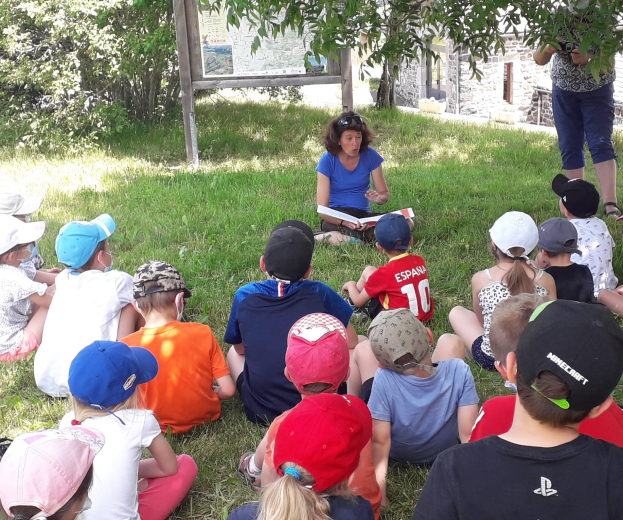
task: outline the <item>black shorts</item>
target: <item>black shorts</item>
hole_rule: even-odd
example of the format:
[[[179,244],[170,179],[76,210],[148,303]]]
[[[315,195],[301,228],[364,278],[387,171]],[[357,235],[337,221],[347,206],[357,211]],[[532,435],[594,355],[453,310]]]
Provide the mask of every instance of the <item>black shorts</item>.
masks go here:
[[[236,388],[240,396],[241,394],[242,396],[242,388],[244,380],[244,371],[242,371],[239,375],[236,381]]]
[[[364,383],[363,383],[359,394],[359,398],[365,402],[367,405],[370,398],[374,380],[374,377],[367,379]]]
[[[321,222],[321,230],[324,232],[338,231],[344,235],[353,237],[366,242],[375,242],[374,228],[371,228],[365,231],[356,231],[346,227],[335,224],[331,224],[323,220]],[[369,212],[355,208],[341,207],[330,208],[345,213],[359,219],[374,216],[382,215],[385,213]]]

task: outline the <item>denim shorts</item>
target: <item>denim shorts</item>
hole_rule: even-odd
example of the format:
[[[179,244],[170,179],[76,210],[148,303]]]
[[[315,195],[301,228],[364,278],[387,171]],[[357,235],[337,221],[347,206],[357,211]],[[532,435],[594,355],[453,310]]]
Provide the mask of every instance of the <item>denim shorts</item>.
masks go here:
[[[614,84],[610,83],[594,91],[588,92],[575,92],[565,91],[554,85],[552,93],[553,101],[553,110],[564,170],[571,170],[585,167],[584,144],[587,141],[594,165],[616,158],[612,141],[613,126],[615,111],[613,95],[614,91]]]

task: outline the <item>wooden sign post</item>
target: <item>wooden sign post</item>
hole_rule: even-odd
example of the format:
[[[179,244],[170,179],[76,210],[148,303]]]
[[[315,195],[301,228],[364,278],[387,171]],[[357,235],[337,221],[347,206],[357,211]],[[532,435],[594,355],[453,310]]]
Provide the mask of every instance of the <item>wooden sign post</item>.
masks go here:
[[[329,84],[342,84],[342,103],[344,111],[353,110],[352,70],[351,49],[340,51],[339,62],[328,60],[328,74],[269,75],[257,76],[225,76],[221,78],[204,78],[203,73],[199,19],[197,0],[173,0],[180,79],[187,162],[197,169],[199,165],[196,122],[194,100],[194,90],[225,88],[269,87]]]

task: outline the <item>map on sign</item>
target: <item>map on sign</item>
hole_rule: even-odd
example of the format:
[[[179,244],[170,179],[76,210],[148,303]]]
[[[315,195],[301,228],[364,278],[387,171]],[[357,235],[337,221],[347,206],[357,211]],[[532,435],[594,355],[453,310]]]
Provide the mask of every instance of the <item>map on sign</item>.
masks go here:
[[[199,23],[203,72],[203,78],[229,76],[254,76],[307,74],[304,58],[306,51],[304,38],[289,30],[274,40],[270,38],[263,39],[260,47],[255,54],[251,54],[251,46],[257,32],[248,25],[243,22],[239,29],[232,27],[228,30],[226,15],[199,11]],[[325,72],[326,68],[311,66],[307,67],[317,73]]]
[[[210,15],[200,13],[200,27],[202,51],[202,57],[204,76],[220,75],[232,75],[234,71],[232,47],[232,42],[229,36],[226,25],[227,21],[225,15],[214,14]]]

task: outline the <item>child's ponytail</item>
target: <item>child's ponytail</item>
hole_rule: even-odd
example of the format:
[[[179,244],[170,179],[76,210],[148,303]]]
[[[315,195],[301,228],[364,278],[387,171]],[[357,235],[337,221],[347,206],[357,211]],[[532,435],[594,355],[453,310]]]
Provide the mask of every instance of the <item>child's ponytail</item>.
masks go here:
[[[288,462],[281,465],[284,475],[268,487],[263,493],[258,513],[257,520],[330,520],[330,505],[325,496],[350,495],[346,480],[321,495],[316,493],[311,487],[315,482],[311,474],[299,465]]]
[[[525,270],[526,260],[519,255],[525,254],[523,248],[509,248],[509,254],[514,260],[512,268],[503,276],[502,281],[505,283],[512,297],[523,293],[535,293],[536,291],[533,280]]]

